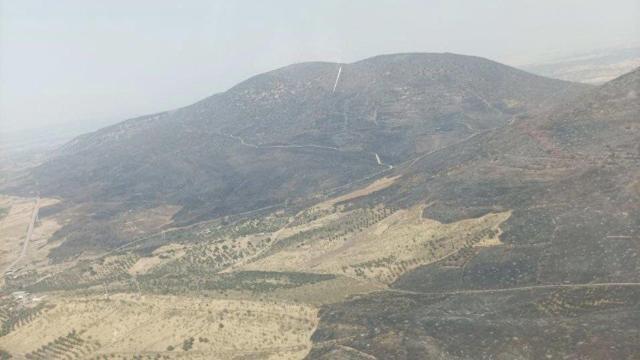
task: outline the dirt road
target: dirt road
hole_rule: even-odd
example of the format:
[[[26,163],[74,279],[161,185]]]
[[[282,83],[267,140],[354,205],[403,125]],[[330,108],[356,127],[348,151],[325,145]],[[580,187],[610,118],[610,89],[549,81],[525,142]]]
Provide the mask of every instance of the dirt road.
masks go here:
[[[427,295],[436,294],[441,294],[445,295],[452,294],[474,294],[493,293],[510,292],[534,290],[545,289],[559,289],[566,288],[570,289],[583,288],[594,288],[615,286],[620,287],[640,287],[640,283],[587,283],[585,284],[560,284],[538,285],[519,287],[492,289],[462,290],[442,291],[425,292],[397,289],[391,288],[384,290],[387,291],[408,294],[415,294],[419,295],[423,294]]]
[[[30,243],[33,232],[35,225],[36,220],[38,216],[40,202],[40,198],[38,196],[35,201],[34,209],[32,213],[32,217],[28,227],[26,237],[19,257],[14,260],[4,271],[5,274],[13,269],[14,266],[26,255],[29,243]]]

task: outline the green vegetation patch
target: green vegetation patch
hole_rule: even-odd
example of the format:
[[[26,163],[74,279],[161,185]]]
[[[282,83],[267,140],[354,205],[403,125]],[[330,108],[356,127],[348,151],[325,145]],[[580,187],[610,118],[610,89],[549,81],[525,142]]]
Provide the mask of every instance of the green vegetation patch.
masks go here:
[[[536,317],[541,316],[553,316],[576,317],[596,311],[602,311],[628,307],[631,308],[640,309],[640,299],[638,296],[639,292],[637,288],[611,285],[606,287],[592,287],[559,289],[544,297],[533,302],[526,309],[529,311],[520,310],[521,313],[530,314]]]
[[[16,303],[8,312],[5,308],[0,310],[0,318],[2,322],[0,326],[0,336],[4,336],[19,327],[27,324],[32,321],[45,310],[53,306],[45,303],[40,303],[32,307],[24,307]]]
[[[201,291],[205,290],[226,291],[232,290],[243,291],[249,291],[257,293],[265,292],[269,292],[280,289],[287,289],[301,286],[335,279],[335,275],[329,274],[300,273],[296,272],[273,272],[251,271],[245,271],[223,274],[218,274],[199,276],[198,274],[180,275],[167,275],[158,278],[150,276],[144,276],[139,278],[140,284],[142,290],[156,293],[175,293],[185,291]]]
[[[0,220],[1,220],[8,215],[9,211],[10,211],[10,207],[0,207]]]
[[[61,336],[32,352],[24,355],[26,359],[40,360],[56,358],[65,358],[69,359],[76,358],[82,358],[89,354],[100,346],[99,342],[92,341],[88,341],[80,337],[74,329],[65,336]]]
[[[85,288],[96,285],[129,279],[132,276],[128,273],[128,269],[137,261],[138,257],[134,254],[129,253],[121,255],[113,256],[87,261],[81,261],[76,265],[70,268],[42,279],[27,287],[28,291],[35,292],[61,290],[71,290]]]

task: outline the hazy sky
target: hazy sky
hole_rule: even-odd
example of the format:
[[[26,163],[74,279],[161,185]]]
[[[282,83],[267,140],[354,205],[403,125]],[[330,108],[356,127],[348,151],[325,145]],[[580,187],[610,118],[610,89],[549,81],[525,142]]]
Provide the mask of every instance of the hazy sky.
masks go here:
[[[223,1],[61,0],[0,0],[0,130],[30,128],[44,125],[104,120],[112,121],[187,105],[214,93],[224,90],[251,75],[295,62],[317,60],[348,62],[383,53],[404,52],[452,52],[477,55],[512,64],[532,62],[551,53],[562,53],[634,43],[640,40],[640,0],[468,0],[416,1],[382,0],[269,0],[259,1],[227,0]]]

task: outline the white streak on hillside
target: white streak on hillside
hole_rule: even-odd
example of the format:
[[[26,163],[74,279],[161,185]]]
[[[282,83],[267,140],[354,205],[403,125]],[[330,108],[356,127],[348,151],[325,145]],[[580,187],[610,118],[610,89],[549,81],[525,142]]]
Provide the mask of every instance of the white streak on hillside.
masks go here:
[[[376,160],[378,165],[383,165],[379,156],[377,153],[374,153]]]
[[[342,68],[342,66],[340,66],[337,75],[333,88],[332,93],[334,93],[337,87],[339,79],[341,74]]]

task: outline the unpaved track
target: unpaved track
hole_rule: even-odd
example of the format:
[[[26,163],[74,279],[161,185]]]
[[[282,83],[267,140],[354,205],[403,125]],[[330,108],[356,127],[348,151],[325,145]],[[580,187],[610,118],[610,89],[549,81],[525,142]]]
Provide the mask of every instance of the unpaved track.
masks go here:
[[[31,221],[28,227],[26,237],[19,257],[14,260],[4,271],[5,274],[11,270],[12,270],[15,265],[26,255],[29,243],[30,243],[35,224],[38,215],[39,209],[40,199],[38,196],[35,200],[34,211],[33,209]]]
[[[245,141],[242,137],[231,134],[224,133],[220,132],[219,135],[233,139],[239,141],[241,145],[253,148],[274,149],[300,148],[312,148],[329,150],[336,151],[343,151],[339,149],[340,148],[319,145],[309,144],[294,144],[272,145],[255,144]]]
[[[219,132],[218,135],[233,139],[237,141],[242,145],[256,149],[287,149],[306,148],[323,149],[321,150],[340,151],[346,151],[336,147],[325,146],[312,144],[293,144],[271,145],[256,144],[250,143],[246,141],[242,137],[230,134]],[[375,159],[377,165],[387,167],[387,171],[393,169],[393,165],[385,164],[381,159],[377,152],[371,152]]]
[[[640,287],[640,283],[598,283],[576,284],[560,284],[540,285],[495,289],[464,290],[442,291],[425,292],[397,289],[393,288],[385,289],[384,291],[407,294],[424,295],[438,295],[461,294],[485,294],[522,291],[546,289],[568,289],[591,288],[610,287],[614,286],[621,287]]]

